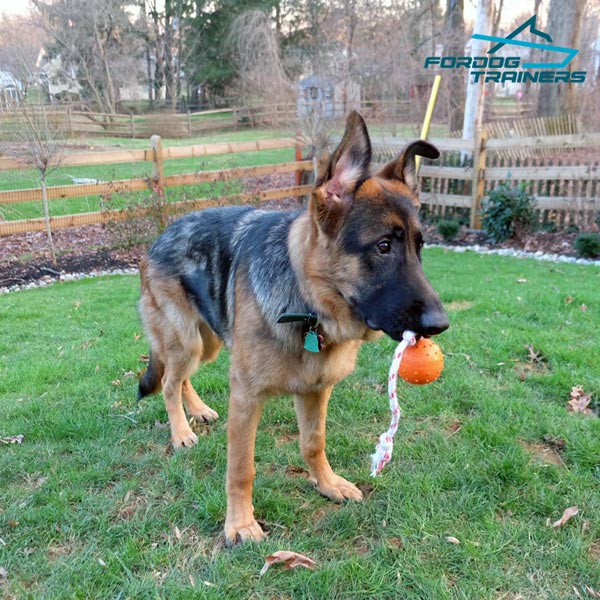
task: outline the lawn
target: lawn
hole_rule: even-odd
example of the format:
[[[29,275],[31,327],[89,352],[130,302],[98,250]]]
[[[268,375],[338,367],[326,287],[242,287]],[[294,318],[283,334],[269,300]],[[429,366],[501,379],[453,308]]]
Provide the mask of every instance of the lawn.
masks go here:
[[[168,160],[164,161],[164,176],[248,166],[276,164],[295,160],[294,148],[269,150]],[[126,179],[151,177],[153,165],[149,162],[125,163],[75,166],[66,166],[53,170],[48,177],[49,186],[69,185],[73,184],[73,178],[90,178],[105,182],[117,181]],[[165,191],[165,196],[168,201],[177,201],[185,198],[192,199],[238,193],[242,191],[242,183],[238,180],[232,180],[226,184],[218,183],[168,187]],[[50,202],[51,216],[74,214],[101,210],[103,206],[99,195],[81,197],[54,199]],[[0,184],[0,189],[14,190],[39,187],[39,176],[35,170],[8,170],[3,172],[3,180]],[[38,218],[42,216],[42,201],[0,205],[0,216],[7,220]],[[126,203],[130,204],[148,197],[147,191],[113,195],[110,208],[122,208]]]
[[[136,312],[138,278],[120,276],[67,283],[0,296],[0,439],[23,434],[22,444],[0,444],[0,596],[8,598],[135,598],[294,599],[367,598],[508,600],[597,598],[600,588],[600,418],[566,411],[572,386],[581,385],[597,407],[600,385],[600,270],[591,266],[566,265],[427,249],[424,266],[449,312],[452,327],[438,339],[447,361],[441,379],[425,387],[400,385],[400,401],[404,411],[392,460],[377,479],[369,478],[369,459],[377,439],[389,422],[385,384],[395,343],[388,339],[362,347],[356,372],[334,390],[328,421],[328,456],[339,473],[362,487],[366,502],[336,505],[317,495],[304,475],[291,399],[273,400],[267,407],[258,433],[255,509],[271,535],[263,544],[225,549],[223,541],[228,354],[200,371],[194,380],[202,396],[222,415],[216,425],[199,427],[200,446],[174,454],[169,451],[164,405],[158,396],[135,402],[136,378],[147,350]],[[285,571],[275,566],[259,577],[265,556],[281,548],[304,553],[316,561],[316,569]],[[548,526],[574,505],[580,512],[560,528]]]

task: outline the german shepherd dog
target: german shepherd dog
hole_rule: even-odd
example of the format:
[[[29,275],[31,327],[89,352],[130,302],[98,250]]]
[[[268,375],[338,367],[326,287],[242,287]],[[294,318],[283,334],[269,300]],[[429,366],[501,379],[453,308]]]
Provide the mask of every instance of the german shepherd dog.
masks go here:
[[[200,363],[215,360],[223,343],[231,352],[226,490],[228,499],[224,533],[228,544],[263,539],[265,534],[255,519],[252,501],[255,437],[263,406],[268,397],[292,394],[298,419],[301,451],[318,492],[337,502],[362,499],[361,490],[333,472],[325,453],[326,410],[333,386],[352,372],[360,345],[385,333],[397,341],[408,328],[425,337],[440,334],[449,324],[438,296],[425,277],[421,264],[422,238],[419,225],[415,154],[435,159],[440,152],[423,139],[409,144],[397,159],[370,175],[371,146],[365,122],[356,111],[349,115],[344,136],[315,185],[305,211],[275,212],[240,206],[208,209],[179,218],[157,239],[141,263],[141,316],[151,347],[149,366],[139,382],[139,398],[163,390],[174,448],[194,446],[198,441],[185,415],[210,423],[219,416],[200,399],[189,380]]]

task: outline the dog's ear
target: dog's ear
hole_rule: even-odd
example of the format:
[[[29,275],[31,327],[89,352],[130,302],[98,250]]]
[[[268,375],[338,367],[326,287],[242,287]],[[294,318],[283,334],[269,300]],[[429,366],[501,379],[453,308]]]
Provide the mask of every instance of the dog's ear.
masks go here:
[[[405,183],[410,190],[416,195],[418,188],[415,159],[417,155],[432,159],[437,159],[440,154],[437,148],[430,143],[424,140],[417,140],[406,146],[398,158],[388,163],[381,169],[377,175],[385,179],[395,179]]]
[[[368,177],[371,158],[371,145],[365,122],[361,115],[357,111],[352,111],[348,118],[344,135],[339,145],[332,155],[326,167],[316,183],[313,195],[315,215],[318,223],[326,234],[332,236],[336,233],[340,224],[350,208],[358,182],[362,181]]]

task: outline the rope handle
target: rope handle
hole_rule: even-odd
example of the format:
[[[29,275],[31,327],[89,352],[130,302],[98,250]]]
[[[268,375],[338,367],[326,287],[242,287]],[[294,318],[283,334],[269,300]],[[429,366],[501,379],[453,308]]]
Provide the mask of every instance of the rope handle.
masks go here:
[[[393,440],[398,428],[400,418],[402,413],[397,398],[397,386],[398,372],[403,355],[407,347],[412,346],[416,344],[416,336],[414,332],[408,330],[403,333],[402,340],[398,345],[395,351],[393,360],[390,368],[388,380],[388,387],[389,405],[391,413],[391,419],[389,429],[380,435],[379,440],[374,453],[371,457],[371,476],[375,477],[391,459],[393,451]]]

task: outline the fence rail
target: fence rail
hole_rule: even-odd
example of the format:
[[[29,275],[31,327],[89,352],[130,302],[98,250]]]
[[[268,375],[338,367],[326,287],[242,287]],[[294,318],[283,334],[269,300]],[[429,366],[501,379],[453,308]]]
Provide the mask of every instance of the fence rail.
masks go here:
[[[468,209],[471,227],[480,228],[480,205],[487,199],[489,191],[500,182],[523,186],[528,194],[534,197],[537,209],[542,215],[542,220],[562,225],[590,226],[600,215],[600,133],[588,133],[500,138],[488,137],[487,131],[483,131],[475,141],[456,138],[430,138],[442,153],[440,160],[430,164],[423,164],[420,170],[421,184],[421,201],[430,211],[441,216],[458,209]],[[380,138],[374,142],[375,153],[386,159],[400,151],[410,139]],[[540,129],[543,124],[535,122],[535,128]],[[519,131],[530,131],[524,127],[520,127]]]
[[[54,200],[76,198],[118,196],[126,193],[143,191],[164,194],[166,189],[205,183],[230,181],[276,174],[295,173],[297,182],[301,179],[300,173],[313,170],[313,161],[299,160],[302,151],[294,138],[284,138],[247,142],[210,144],[163,148],[160,136],[152,136],[150,149],[101,152],[82,152],[65,156],[60,166],[103,165],[146,162],[150,164],[152,174],[147,177],[90,182],[46,187],[46,195],[51,207]],[[256,151],[285,149],[295,148],[297,160],[275,164],[229,168],[172,175],[164,175],[164,162],[168,160],[192,158]],[[172,211],[189,210],[223,204],[255,201],[260,202],[289,197],[299,197],[308,194],[309,186],[296,185],[250,193],[240,193],[165,203],[165,210]],[[113,222],[148,214],[153,209],[145,208],[136,208],[132,210],[99,210],[74,214],[51,216],[49,220],[52,229],[82,225]],[[0,191],[0,207],[42,201],[42,189],[38,187]],[[0,236],[33,231],[42,231],[45,227],[45,220],[41,218],[0,221]],[[0,172],[17,169],[26,169],[27,165],[10,158],[0,158]]]
[[[589,133],[502,139],[490,138],[484,130],[475,141],[455,138],[431,138],[442,153],[440,160],[433,163],[424,162],[420,171],[422,204],[434,214],[442,216],[457,210],[468,213],[471,227],[480,227],[480,208],[491,190],[501,181],[524,186],[528,194],[535,197],[537,208],[545,219],[564,225],[590,226],[600,214],[600,133]],[[152,167],[147,177],[58,185],[46,188],[50,203],[60,199],[106,196],[113,196],[135,191],[142,191],[163,193],[165,189],[214,182],[223,182],[276,174],[297,173],[296,185],[249,194],[220,195],[216,198],[203,198],[167,203],[171,207],[192,209],[230,202],[247,202],[253,199],[264,200],[307,195],[309,187],[301,185],[300,173],[312,170],[313,162],[301,159],[301,150],[296,139],[285,138],[247,142],[210,144],[163,148],[159,136],[153,136],[151,148],[139,150],[123,150],[104,152],[79,152],[65,156],[62,164],[71,166],[146,162]],[[252,151],[284,149],[296,148],[296,160],[276,164],[203,171],[173,175],[164,175],[164,161]],[[121,210],[103,210],[50,217],[51,227],[59,228],[92,223],[103,223],[127,218],[133,213]],[[41,192],[39,188],[0,191],[0,209],[5,206],[20,206],[41,201]],[[0,221],[0,236],[43,229],[44,223],[42,218]],[[374,141],[375,156],[386,160],[398,154],[409,139],[381,138]],[[24,168],[22,164],[10,158],[0,158],[0,171]]]

